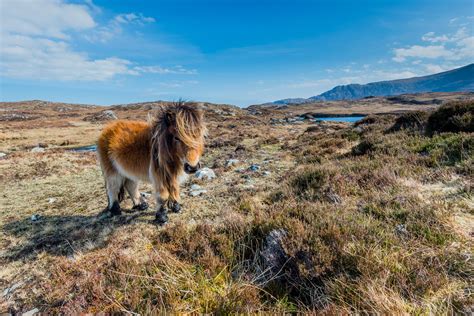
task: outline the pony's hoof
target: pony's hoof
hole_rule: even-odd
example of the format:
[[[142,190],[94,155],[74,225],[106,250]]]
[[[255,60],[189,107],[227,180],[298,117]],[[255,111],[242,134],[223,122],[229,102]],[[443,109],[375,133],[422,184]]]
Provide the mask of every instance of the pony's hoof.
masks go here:
[[[160,225],[163,225],[167,223],[169,219],[167,213],[159,211],[159,212],[156,213],[155,218],[155,222]]]
[[[142,203],[135,205],[134,205],[132,209],[135,210],[143,211],[147,209],[148,209],[149,206],[147,202],[142,202]]]
[[[172,202],[170,206],[172,212],[176,213],[180,213],[182,209],[180,204],[177,202]]]
[[[111,208],[109,209],[111,216],[117,216],[121,215],[121,211],[120,206],[118,202],[114,202]]]

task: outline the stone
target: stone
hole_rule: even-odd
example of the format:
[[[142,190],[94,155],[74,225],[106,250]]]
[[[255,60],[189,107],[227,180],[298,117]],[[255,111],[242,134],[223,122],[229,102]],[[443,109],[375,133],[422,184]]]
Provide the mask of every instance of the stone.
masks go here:
[[[406,235],[408,234],[408,230],[405,227],[405,225],[401,224],[397,225],[396,225],[395,229],[398,234],[402,235]]]
[[[116,114],[111,110],[105,110],[100,112],[99,112],[88,116],[83,119],[85,121],[97,122],[101,121],[116,120],[117,118]]]
[[[49,198],[48,201],[49,204],[51,204],[55,202],[56,202],[57,199],[55,198]]]
[[[260,168],[260,166],[256,164],[252,164],[248,169],[248,170],[253,171],[254,171],[254,172],[259,170]]]
[[[227,160],[227,161],[225,166],[228,167],[234,166],[238,164],[239,162],[239,160],[237,159],[231,159]]]
[[[10,294],[18,288],[23,285],[24,282],[22,281],[20,281],[7,288],[3,291],[2,296],[4,297]]]
[[[28,311],[22,314],[22,316],[32,316],[38,313],[39,313],[39,309],[38,308],[34,308],[34,309]]]
[[[265,176],[270,176],[271,174],[271,172],[269,171],[264,171],[263,174]]]
[[[200,185],[196,184],[192,184],[194,185],[191,185],[190,189],[193,190],[200,190],[202,189]]]
[[[200,169],[195,173],[195,177],[198,179],[203,180],[210,180],[216,178],[216,174],[215,173],[212,169],[205,167],[201,169]]]
[[[193,197],[199,196],[204,194],[207,193],[207,190],[202,189],[200,190],[193,190],[189,192],[189,195]]]
[[[260,251],[260,255],[264,268],[269,271],[274,275],[280,272],[287,261],[289,257],[283,248],[282,243],[283,239],[287,234],[286,230],[280,229],[273,229],[265,238],[265,244],[264,248]]]
[[[45,150],[45,148],[37,146],[37,147],[32,148],[30,151],[34,153],[38,153],[46,151]]]
[[[1,152],[0,153],[0,158],[2,158],[6,156],[8,154]]]
[[[38,221],[40,219],[40,215],[39,214],[35,214],[31,216],[31,221],[34,222]]]
[[[342,202],[342,198],[336,193],[331,191],[327,193],[327,197],[332,203],[337,204],[341,204]]]
[[[147,192],[142,192],[140,193],[142,197],[146,198],[150,198],[152,194]]]

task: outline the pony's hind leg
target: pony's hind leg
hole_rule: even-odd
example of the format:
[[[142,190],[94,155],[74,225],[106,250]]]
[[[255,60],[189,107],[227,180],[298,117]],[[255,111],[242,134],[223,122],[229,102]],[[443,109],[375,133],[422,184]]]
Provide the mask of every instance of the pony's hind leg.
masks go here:
[[[125,179],[125,188],[127,191],[133,203],[133,209],[140,210],[146,210],[149,206],[145,199],[140,193],[138,187],[138,182],[129,179]]]
[[[109,206],[108,204],[108,209],[112,216],[121,215],[120,202],[123,198],[123,193],[124,179],[119,173],[115,173],[111,175],[108,175],[106,179],[106,184]]]

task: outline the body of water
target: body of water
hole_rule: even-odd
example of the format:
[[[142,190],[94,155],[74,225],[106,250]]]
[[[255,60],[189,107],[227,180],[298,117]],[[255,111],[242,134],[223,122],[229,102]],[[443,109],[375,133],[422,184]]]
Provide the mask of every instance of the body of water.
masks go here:
[[[70,149],[71,151],[80,152],[89,152],[96,151],[97,149],[97,145],[94,144],[94,145],[83,146]]]
[[[325,117],[315,118],[318,120],[324,121],[343,122],[348,122],[353,123],[360,120],[366,116],[351,116],[349,117]]]

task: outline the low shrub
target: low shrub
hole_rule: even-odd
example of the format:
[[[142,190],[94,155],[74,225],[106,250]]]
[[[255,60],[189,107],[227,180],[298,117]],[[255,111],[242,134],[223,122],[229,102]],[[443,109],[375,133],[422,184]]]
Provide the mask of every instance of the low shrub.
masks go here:
[[[429,116],[426,130],[428,135],[432,136],[436,133],[455,132],[474,132],[474,103],[473,99],[468,101],[458,101],[445,104]]]
[[[310,200],[319,200],[324,198],[324,190],[327,186],[328,174],[325,170],[319,169],[310,169],[302,172],[294,177],[291,182],[291,186],[295,194],[300,197]]]
[[[471,135],[462,133],[458,134],[448,133],[446,134],[437,135],[432,138],[427,138],[421,143],[417,149],[417,151],[426,157],[428,165],[433,167],[442,165],[453,166],[461,162],[474,158],[474,137]]]
[[[403,130],[410,132],[423,132],[425,129],[426,123],[430,112],[424,111],[414,111],[403,114],[396,119],[395,123],[392,127],[387,130],[388,133],[395,132]]]

